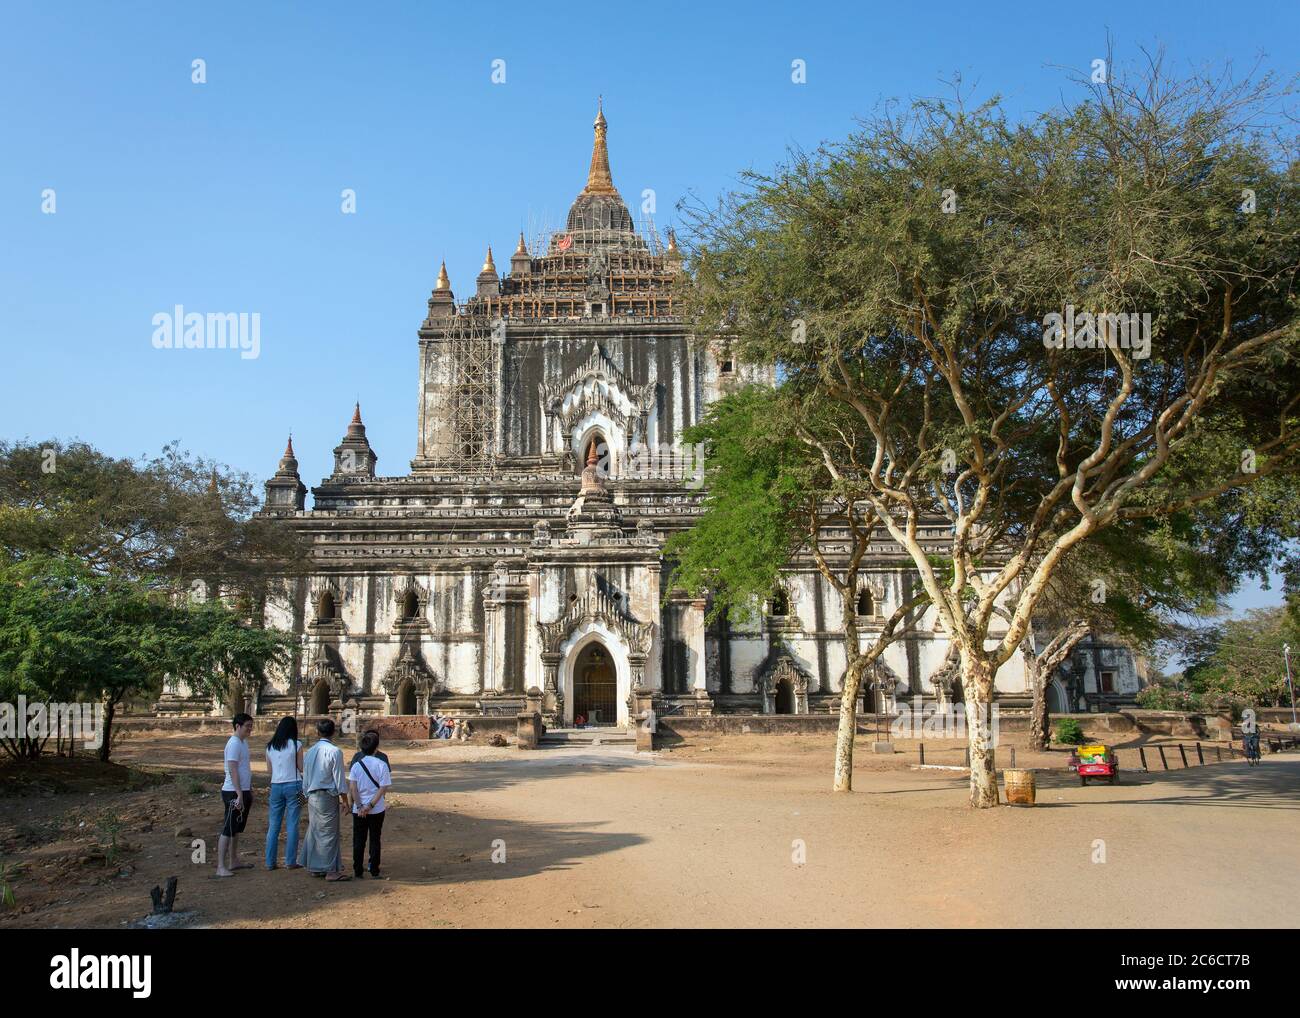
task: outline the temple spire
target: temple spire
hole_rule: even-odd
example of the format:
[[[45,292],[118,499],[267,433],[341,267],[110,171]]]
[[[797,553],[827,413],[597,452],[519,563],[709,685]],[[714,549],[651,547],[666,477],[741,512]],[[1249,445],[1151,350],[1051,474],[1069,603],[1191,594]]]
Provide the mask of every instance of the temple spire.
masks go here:
[[[436,291],[450,291],[450,283],[445,264],[445,260],[443,260],[440,269],[435,288]]]
[[[607,145],[607,123],[603,113],[603,98],[598,103],[598,113],[593,125],[595,134],[588,179],[582,194],[617,195],[618,193],[612,182]]]
[[[488,244],[485,260],[481,270],[481,274],[485,274],[489,273],[493,274],[497,273],[493,258],[491,246]]]

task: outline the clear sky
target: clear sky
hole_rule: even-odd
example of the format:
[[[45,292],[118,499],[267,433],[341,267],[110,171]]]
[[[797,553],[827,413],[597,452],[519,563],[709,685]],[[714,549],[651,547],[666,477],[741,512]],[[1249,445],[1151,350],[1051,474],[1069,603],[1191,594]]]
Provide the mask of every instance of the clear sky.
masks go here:
[[[559,223],[585,180],[597,94],[604,94],[613,177],[635,215],[645,188],[654,189],[659,229],[672,225],[676,203],[691,190],[706,198],[729,186],[740,168],[769,168],[787,148],[841,137],[883,100],[937,94],[957,75],[979,98],[1000,92],[1014,112],[1033,112],[1072,95],[1065,68],[1087,70],[1112,37],[1120,61],[1162,45],[1174,69],[1233,63],[1294,72],[1300,13],[1295,2],[929,3],[922,5],[799,2],[697,3],[64,3],[0,2],[0,436],[82,438],[117,456],[153,453],[169,440],[263,478],[273,471],[290,429],[308,486],[326,475],[357,398],[383,474],[404,474],[416,447],[417,330],[442,257],[461,298],[471,289],[488,242],[503,265],[521,230]],[[177,305],[198,312],[259,312],[261,356],[245,360],[230,351],[155,350],[152,317]],[[345,187],[356,192],[356,214],[340,211]],[[192,82],[194,60],[206,62],[206,84]],[[806,62],[806,83],[792,82],[794,60]],[[55,213],[41,211],[44,190],[54,189]],[[493,61],[504,61],[504,83],[493,82]],[[1249,603],[1275,603],[1274,591]]]

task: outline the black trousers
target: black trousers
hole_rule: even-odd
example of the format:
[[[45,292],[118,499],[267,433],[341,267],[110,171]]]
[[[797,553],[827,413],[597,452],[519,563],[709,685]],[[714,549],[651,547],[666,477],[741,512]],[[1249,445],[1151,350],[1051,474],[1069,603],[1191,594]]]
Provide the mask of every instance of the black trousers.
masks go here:
[[[369,872],[376,877],[380,871],[382,826],[387,811],[364,816],[353,813],[353,851],[354,873],[359,877],[363,871],[363,859],[368,836],[370,841],[369,862]]]

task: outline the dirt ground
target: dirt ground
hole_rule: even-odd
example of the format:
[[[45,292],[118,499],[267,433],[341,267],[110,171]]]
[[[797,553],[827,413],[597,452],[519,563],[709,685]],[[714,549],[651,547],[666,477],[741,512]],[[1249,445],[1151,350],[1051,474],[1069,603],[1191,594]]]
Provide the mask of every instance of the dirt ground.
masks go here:
[[[300,871],[261,869],[267,810],[264,774],[255,766],[256,799],[240,859],[257,867],[220,881],[211,875],[222,808],[217,789],[223,736],[168,735],[124,740],[114,755],[123,766],[98,771],[89,761],[47,761],[34,773],[0,772],[0,865],[10,867],[15,906],[0,909],[0,927],[119,927],[148,913],[150,887],[179,876],[178,910],[193,911],[192,925],[216,927],[324,927],[1055,926],[1292,927],[1300,884],[1293,858],[1300,793],[1300,754],[1268,755],[1257,769],[1235,762],[1148,773],[1126,768],[1119,786],[1081,786],[1064,768],[1065,753],[1019,754],[1018,765],[1055,768],[1038,774],[1038,806],[970,811],[964,773],[916,766],[914,745],[889,757],[872,755],[867,739],[857,746],[854,794],[830,793],[831,737],[721,737],[650,755],[613,747],[538,751],[419,743],[386,745],[397,780],[384,830],[384,879],[327,884]],[[206,840],[208,863],[191,863],[194,839]],[[350,860],[350,822],[344,821],[344,855]]]

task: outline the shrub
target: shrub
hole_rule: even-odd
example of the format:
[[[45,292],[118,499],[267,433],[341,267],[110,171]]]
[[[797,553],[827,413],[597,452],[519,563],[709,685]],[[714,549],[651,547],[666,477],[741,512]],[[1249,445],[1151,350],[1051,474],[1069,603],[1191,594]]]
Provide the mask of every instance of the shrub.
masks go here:
[[[1077,745],[1085,742],[1085,737],[1081,726],[1077,720],[1072,718],[1062,718],[1057,720],[1055,728],[1055,741],[1062,744]]]

